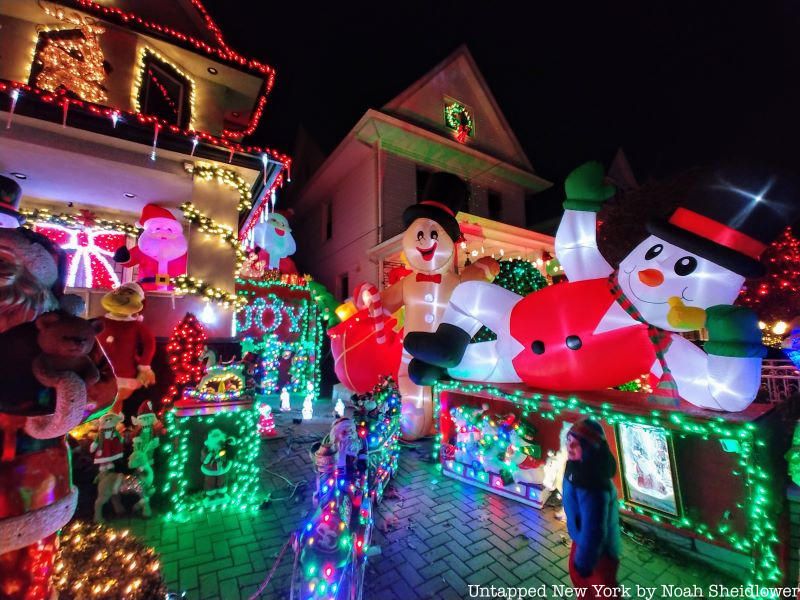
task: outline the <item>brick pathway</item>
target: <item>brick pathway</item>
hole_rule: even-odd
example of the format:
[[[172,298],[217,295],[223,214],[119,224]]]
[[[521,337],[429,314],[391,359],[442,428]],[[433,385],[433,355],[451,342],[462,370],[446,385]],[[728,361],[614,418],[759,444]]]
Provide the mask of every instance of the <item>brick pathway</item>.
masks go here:
[[[468,584],[535,587],[570,583],[567,571],[568,542],[565,525],[554,518],[554,509],[535,510],[441,476],[429,458],[429,444],[422,443],[417,449],[403,449],[395,487],[398,497],[385,499],[379,508],[373,545],[381,547],[381,554],[371,557],[365,579],[366,600],[460,599],[468,597]],[[284,415],[276,414],[276,425],[287,437],[264,441],[261,462],[265,470],[262,480],[264,491],[272,491],[273,501],[255,515],[210,514],[182,524],[164,523],[160,518],[115,520],[113,526],[130,530],[161,553],[166,585],[173,591],[186,591],[188,600],[248,598],[262,582],[290,533],[296,529],[310,509],[314,478],[307,447],[327,431],[328,423],[321,419],[295,426]],[[725,577],[681,557],[662,555],[624,538],[619,580],[624,584],[653,586],[665,583],[688,585],[728,582]],[[293,556],[290,548],[261,599],[287,599]],[[295,492],[278,474],[294,483],[301,482]]]

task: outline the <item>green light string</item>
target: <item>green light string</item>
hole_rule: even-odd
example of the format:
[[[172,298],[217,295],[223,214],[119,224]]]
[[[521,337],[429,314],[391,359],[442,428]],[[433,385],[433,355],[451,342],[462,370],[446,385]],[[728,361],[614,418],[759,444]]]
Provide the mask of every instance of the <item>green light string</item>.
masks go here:
[[[257,462],[260,440],[257,429],[258,411],[252,406],[242,410],[221,412],[210,415],[177,416],[174,408],[167,412],[165,418],[167,432],[173,443],[163,446],[168,455],[168,474],[162,491],[172,500],[173,509],[164,517],[168,520],[184,520],[188,513],[198,514],[228,510],[245,512],[257,510],[260,501],[258,493],[259,473]],[[191,431],[195,423],[202,423],[206,432],[216,427],[230,432],[230,421],[235,421],[237,446],[229,476],[228,501],[206,506],[202,500],[202,494],[194,493],[188,489],[189,474],[186,469],[196,462],[199,469],[199,461],[192,461],[190,452],[200,453],[202,442],[200,446],[190,444]]]
[[[623,423],[648,425],[662,428],[667,435],[696,436],[706,440],[715,440],[731,444],[738,456],[738,468],[731,473],[742,478],[746,496],[735,506],[746,515],[747,535],[743,536],[731,531],[727,519],[715,525],[697,521],[687,516],[673,517],[620,499],[620,508],[648,518],[657,523],[664,523],[711,542],[725,542],[731,548],[751,555],[751,567],[747,585],[774,585],[780,583],[783,577],[776,550],[779,541],[775,525],[778,517],[770,482],[775,481],[763,466],[766,443],[756,437],[756,427],[753,423],[735,424],[719,416],[707,421],[696,420],[681,413],[652,410],[649,415],[631,415],[616,411],[611,403],[604,403],[597,407],[588,405],[574,396],[563,398],[518,390],[508,393],[489,385],[447,381],[437,383],[433,389],[435,423],[439,421],[441,410],[440,394],[444,391],[452,391],[467,395],[484,393],[509,402],[520,411],[523,419],[532,414],[553,421],[563,412],[569,412],[605,422],[612,426]],[[433,447],[434,460],[441,461],[443,437],[441,431],[436,437]],[[543,409],[542,402],[547,402],[551,408]],[[441,470],[443,465],[439,461],[437,468]]]

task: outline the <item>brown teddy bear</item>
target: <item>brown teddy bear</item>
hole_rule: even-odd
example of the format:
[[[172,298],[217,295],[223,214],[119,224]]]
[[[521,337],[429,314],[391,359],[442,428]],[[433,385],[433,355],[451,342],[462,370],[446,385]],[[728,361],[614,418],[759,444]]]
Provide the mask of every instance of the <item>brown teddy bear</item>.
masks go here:
[[[88,386],[98,382],[100,374],[96,366],[88,356],[95,343],[95,337],[104,327],[101,319],[86,320],[61,311],[46,313],[38,318],[35,323],[39,333],[37,339],[41,353],[34,361],[33,369],[38,378],[44,379],[48,376],[55,378],[57,374],[69,371],[76,373]]]

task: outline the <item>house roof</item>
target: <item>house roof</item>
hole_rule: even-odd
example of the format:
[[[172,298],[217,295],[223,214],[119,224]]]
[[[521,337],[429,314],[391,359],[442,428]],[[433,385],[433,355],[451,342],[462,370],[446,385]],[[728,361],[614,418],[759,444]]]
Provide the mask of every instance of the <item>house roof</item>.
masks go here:
[[[468,104],[475,114],[477,135],[468,143],[490,154],[498,155],[515,165],[533,172],[533,168],[522,147],[504,115],[467,46],[462,44],[427,73],[382,107],[381,111],[413,122],[421,126],[431,126],[441,131],[445,130],[441,114],[443,94],[460,95],[452,99]]]

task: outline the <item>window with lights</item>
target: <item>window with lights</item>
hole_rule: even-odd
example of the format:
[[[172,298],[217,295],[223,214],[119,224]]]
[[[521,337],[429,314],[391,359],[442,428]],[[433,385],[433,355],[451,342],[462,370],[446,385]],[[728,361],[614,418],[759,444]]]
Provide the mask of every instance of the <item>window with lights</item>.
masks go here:
[[[140,82],[137,99],[140,113],[157,117],[184,129],[190,127],[191,115],[191,81],[176,68],[151,52],[145,52],[141,62]]]

